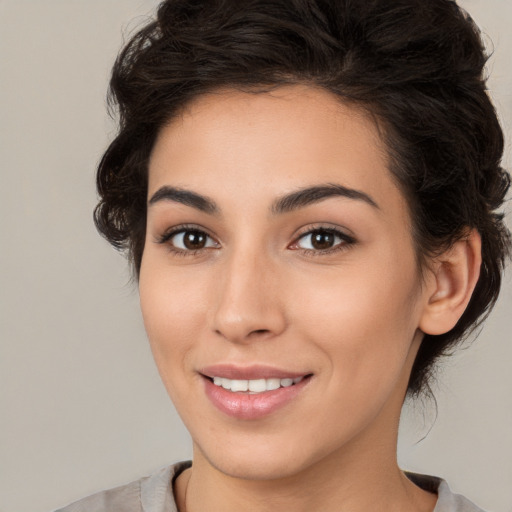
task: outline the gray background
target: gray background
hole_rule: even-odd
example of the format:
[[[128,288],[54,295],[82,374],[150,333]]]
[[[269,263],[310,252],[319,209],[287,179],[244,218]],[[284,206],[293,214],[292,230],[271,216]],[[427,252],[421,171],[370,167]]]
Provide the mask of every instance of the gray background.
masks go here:
[[[0,512],[44,512],[97,490],[132,480],[161,466],[190,456],[190,441],[164,391],[152,361],[139,314],[136,288],[129,284],[129,273],[123,260],[95,233],[90,214],[95,203],[94,168],[116,128],[105,112],[105,95],[110,67],[124,37],[140,25],[156,4],[155,0],[0,0],[0,173],[1,282],[0,295]],[[512,512],[512,320],[512,279],[509,272],[500,301],[476,343],[444,364],[436,390],[438,418],[432,404],[409,406],[405,412],[398,457],[405,468],[447,477],[452,487],[494,512]],[[490,64],[490,87],[507,134],[507,166],[511,167],[512,113],[512,6],[509,0],[465,0],[460,3],[468,9],[492,41],[496,50]]]

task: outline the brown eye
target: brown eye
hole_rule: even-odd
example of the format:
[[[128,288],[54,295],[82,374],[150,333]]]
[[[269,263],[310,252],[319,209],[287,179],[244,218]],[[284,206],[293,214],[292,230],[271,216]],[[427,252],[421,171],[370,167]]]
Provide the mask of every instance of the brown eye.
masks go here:
[[[315,249],[320,250],[324,250],[333,247],[336,238],[334,234],[330,232],[324,231],[316,231],[311,234],[311,246]]]
[[[341,248],[345,246],[353,244],[355,241],[351,236],[347,235],[342,232],[335,229],[314,229],[301,236],[294,244],[292,248],[297,249],[303,249],[309,251],[328,252],[337,248]]]
[[[217,247],[218,245],[208,234],[199,230],[189,229],[179,231],[165,237],[162,241],[163,243],[168,242],[175,248],[181,251],[196,251],[212,247]]]
[[[205,247],[207,241],[207,237],[204,233],[197,231],[186,231],[183,236],[183,244],[186,248],[190,250],[194,250],[201,249]]]

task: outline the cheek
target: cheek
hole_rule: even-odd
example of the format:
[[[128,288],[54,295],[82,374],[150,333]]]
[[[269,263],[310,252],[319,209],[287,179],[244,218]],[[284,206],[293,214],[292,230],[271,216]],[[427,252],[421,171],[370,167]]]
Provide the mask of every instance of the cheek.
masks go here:
[[[303,282],[301,288],[310,290],[308,294],[303,294],[295,313],[296,322],[330,359],[334,371],[339,368],[345,379],[354,381],[360,375],[361,380],[369,381],[389,369],[389,373],[398,372],[406,358],[418,324],[417,306],[419,295],[419,287],[414,265],[404,263],[404,265],[383,264],[370,270],[370,266],[352,267],[321,279],[316,279],[314,284]],[[379,369],[376,375],[372,369]]]
[[[197,276],[192,280],[188,278],[186,272],[170,272],[153,265],[148,261],[146,265],[142,264],[139,282],[139,290],[141,307],[144,323],[155,361],[162,377],[165,382],[173,370],[183,365],[187,353],[200,336],[199,332],[204,326],[204,320],[208,302],[206,296],[204,284],[200,287],[201,279]]]

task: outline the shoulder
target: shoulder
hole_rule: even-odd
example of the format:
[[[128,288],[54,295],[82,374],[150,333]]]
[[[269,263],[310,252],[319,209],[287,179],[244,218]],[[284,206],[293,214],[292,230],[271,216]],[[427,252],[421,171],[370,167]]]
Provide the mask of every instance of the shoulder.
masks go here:
[[[108,512],[112,511],[121,512],[177,512],[175,503],[172,484],[174,479],[184,470],[190,466],[191,462],[181,462],[174,465],[165,467],[150,475],[121,486],[99,492],[72,503],[54,512]]]
[[[437,506],[434,512],[485,512],[481,508],[476,505],[463,496],[452,492],[445,480],[441,480],[439,485],[438,492],[439,497]]]
[[[406,472],[407,477],[417,485],[422,488],[430,492],[438,493],[438,500],[435,508],[433,512],[486,512],[460,494],[453,493],[445,480],[437,477]]]

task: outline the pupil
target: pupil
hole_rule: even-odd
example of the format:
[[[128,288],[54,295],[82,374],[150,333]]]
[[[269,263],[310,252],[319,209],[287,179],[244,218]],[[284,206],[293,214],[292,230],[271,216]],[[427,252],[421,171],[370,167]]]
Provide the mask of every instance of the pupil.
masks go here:
[[[185,234],[184,239],[184,244],[187,249],[195,250],[200,249],[204,247],[206,242],[206,237],[204,233],[197,232],[193,231],[190,231]]]
[[[334,242],[334,234],[327,232],[323,231],[319,231],[314,233],[312,237],[312,246],[317,249],[321,250],[324,249],[328,249],[332,247]]]

